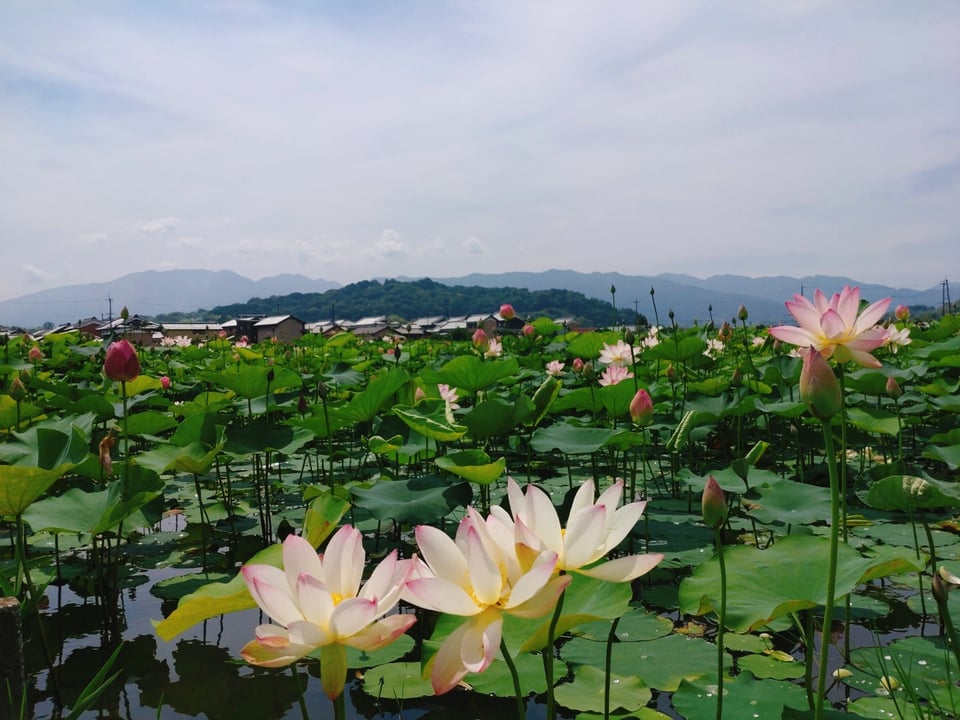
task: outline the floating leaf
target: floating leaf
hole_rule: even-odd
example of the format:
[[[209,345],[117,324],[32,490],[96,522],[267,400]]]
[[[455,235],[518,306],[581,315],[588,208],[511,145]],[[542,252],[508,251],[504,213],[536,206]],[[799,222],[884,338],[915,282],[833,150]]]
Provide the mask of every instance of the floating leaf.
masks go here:
[[[494,482],[504,474],[506,467],[506,461],[503,457],[491,463],[489,456],[481,450],[463,450],[436,458],[434,462],[440,468],[469,481],[481,484],[489,484]]]
[[[555,691],[557,704],[574,710],[602,712],[605,706],[605,688],[606,674],[604,670],[590,665],[586,665],[575,668],[573,682],[560,684]],[[629,711],[636,710],[646,705],[652,697],[652,693],[635,674],[623,675],[611,673],[609,710],[621,709]]]
[[[461,482],[452,484],[441,478],[433,477],[419,477],[406,480],[389,481],[381,480],[369,488],[355,487],[351,489],[356,506],[367,511],[375,518],[382,520],[389,519],[406,524],[434,522],[444,517],[456,508],[466,506],[472,498],[472,491],[468,482]]]
[[[803,689],[794,683],[774,680],[756,680],[748,670],[734,677],[725,677],[724,684],[723,716],[731,718],[752,718],[758,720],[780,720],[785,707],[807,708],[807,698]],[[704,677],[694,681],[684,681],[673,696],[674,707],[686,718],[715,718],[717,685],[716,678]]]

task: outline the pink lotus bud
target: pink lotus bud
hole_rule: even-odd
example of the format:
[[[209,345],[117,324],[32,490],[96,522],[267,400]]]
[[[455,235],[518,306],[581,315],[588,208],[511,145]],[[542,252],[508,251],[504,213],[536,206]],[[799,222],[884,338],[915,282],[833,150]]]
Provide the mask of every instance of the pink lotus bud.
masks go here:
[[[577,357],[572,361],[572,367],[573,371],[578,373],[581,372],[584,366],[584,362],[581,358]]]
[[[931,583],[931,593],[938,605],[945,605],[948,600],[948,594],[951,588],[941,579],[940,575],[935,573],[933,576]]]
[[[218,337],[221,339],[226,339],[227,337],[227,333],[225,330],[221,329],[218,333]]]
[[[524,337],[531,338],[535,337],[536,333],[536,330],[534,326],[528,323],[523,326],[521,331]]]
[[[36,363],[42,360],[44,356],[42,350],[38,346],[33,345],[28,352],[28,357],[31,362]]]
[[[898,399],[903,393],[902,388],[894,377],[890,376],[887,380],[885,389],[888,396],[894,399]]]
[[[485,331],[481,328],[477,328],[472,337],[472,344],[478,351],[485,352],[489,346],[489,339]]]
[[[131,381],[139,376],[141,367],[136,350],[126,339],[114,342],[108,347],[103,367],[104,375],[112,381]]]
[[[819,352],[813,346],[801,349],[803,361],[799,384],[800,397],[808,406],[812,414],[821,419],[829,419],[841,409],[842,403],[842,397],[840,385],[831,367]]]
[[[422,400],[426,397],[425,391],[420,387],[416,387],[414,394],[414,403],[418,402]]]
[[[648,425],[652,422],[654,413],[654,408],[651,397],[647,391],[643,389],[638,389],[630,404],[629,409],[631,417],[634,423],[639,426],[644,426]]]
[[[10,397],[17,403],[22,402],[26,396],[26,389],[23,383],[19,377],[15,377],[12,381],[9,392]]]
[[[505,320],[512,320],[515,316],[515,311],[512,305],[505,303],[500,306],[499,313],[501,317]]]
[[[727,518],[728,510],[723,491],[713,476],[711,475],[708,479],[705,485],[702,497],[702,514],[705,524],[712,528],[719,528],[724,524]]]
[[[899,321],[905,321],[909,319],[910,315],[910,309],[906,305],[900,304],[895,308],[894,313],[895,318]]]
[[[170,388],[171,382],[170,378],[165,375],[160,378],[161,389],[167,390]]]

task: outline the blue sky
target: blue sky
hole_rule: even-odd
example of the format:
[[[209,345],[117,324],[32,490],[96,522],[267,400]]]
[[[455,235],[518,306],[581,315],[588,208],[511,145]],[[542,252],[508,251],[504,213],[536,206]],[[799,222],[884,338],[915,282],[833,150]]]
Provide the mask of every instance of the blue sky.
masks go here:
[[[960,2],[903,3],[898,0],[743,0],[736,2],[244,2],[43,2],[5,0],[0,6],[0,245],[4,256],[0,300],[50,287],[112,279],[137,270],[182,268],[230,269],[252,278],[289,272],[344,282],[394,276],[452,277],[475,272],[561,268],[649,275],[660,273],[774,275],[838,274],[901,287],[927,288],[959,274],[960,228]]]

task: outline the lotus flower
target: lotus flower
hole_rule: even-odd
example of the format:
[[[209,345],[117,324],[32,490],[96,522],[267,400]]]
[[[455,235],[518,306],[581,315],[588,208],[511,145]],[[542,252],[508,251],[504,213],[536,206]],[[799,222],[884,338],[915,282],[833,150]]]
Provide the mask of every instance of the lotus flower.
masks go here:
[[[131,381],[137,378],[140,373],[140,363],[135,348],[125,339],[111,343],[107,350],[103,366],[104,375],[111,380],[120,382]]]
[[[423,525],[416,528],[416,539],[423,557],[407,583],[404,599],[423,608],[468,618],[445,639],[432,662],[431,681],[435,693],[442,694],[454,688],[468,672],[480,673],[494,660],[501,641],[503,614],[510,614],[523,618],[543,617],[554,608],[559,596],[571,580],[570,576],[553,576],[558,556],[553,552],[543,552],[520,559],[511,533],[492,516],[485,521],[473,508],[468,508],[468,514],[461,521],[454,540],[439,529]]]
[[[723,491],[713,475],[709,476],[704,488],[701,501],[702,518],[707,526],[715,529],[721,527],[727,519],[728,509]]]
[[[599,363],[607,365],[623,366],[634,363],[634,352],[630,345],[619,339],[616,344],[604,344],[599,357]]]
[[[615,385],[624,380],[635,376],[626,367],[619,365],[609,365],[603,372],[599,381],[600,386],[608,386]]]
[[[488,346],[484,354],[485,357],[490,358],[500,357],[502,354],[502,343],[499,338],[489,338]]]
[[[635,502],[618,507],[625,482],[619,478],[594,501],[595,486],[592,479],[583,483],[576,493],[570,510],[566,529],[562,528],[557,512],[546,492],[533,485],[528,485],[524,493],[512,477],[508,477],[507,484],[512,516],[498,506],[491,508],[491,515],[514,533],[517,544],[557,554],[556,570],[574,572],[612,582],[627,582],[647,573],[662,560],[663,554],[633,555],[598,563],[628,535],[642,516],[647,502]]]
[[[629,406],[629,411],[633,422],[637,425],[642,427],[652,423],[655,409],[651,398],[648,392],[644,389],[638,389]]]
[[[387,645],[406,631],[416,619],[413,614],[394,614],[384,617],[396,605],[413,564],[411,560],[398,560],[396,550],[380,562],[361,589],[360,584],[365,562],[361,533],[350,526],[343,526],[333,535],[324,554],[319,556],[308,541],[294,534],[287,536],[282,545],[283,569],[265,565],[246,565],[241,572],[252,596],[262,610],[278,624],[259,625],[255,630],[256,638],[242,649],[241,654],[248,663],[269,667],[287,666],[320,647],[323,687],[329,698],[334,699],[342,692],[346,675],[346,646],[364,650],[373,650]]]
[[[499,313],[501,317],[505,320],[509,321],[515,317],[515,311],[512,305],[505,303],[500,306]]]
[[[860,297],[859,287],[845,286],[842,292],[836,293],[829,299],[818,289],[815,293],[813,302],[800,295],[795,295],[794,300],[786,303],[787,310],[797,321],[800,327],[783,325],[770,328],[769,333],[781,341],[803,347],[812,346],[825,358],[835,357],[841,363],[852,361],[864,367],[880,367],[881,363],[869,353],[883,344],[888,336],[888,331],[876,324],[886,312],[891,300],[886,298],[873,303],[859,313]]]
[[[546,365],[546,373],[553,377],[558,377],[562,375],[565,364],[558,360],[551,360]]]

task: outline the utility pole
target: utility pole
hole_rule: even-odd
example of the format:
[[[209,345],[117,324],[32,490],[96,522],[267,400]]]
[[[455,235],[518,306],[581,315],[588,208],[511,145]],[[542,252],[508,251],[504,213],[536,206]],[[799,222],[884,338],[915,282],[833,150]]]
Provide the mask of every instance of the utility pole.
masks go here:
[[[112,322],[112,298],[108,293],[108,322]]]

